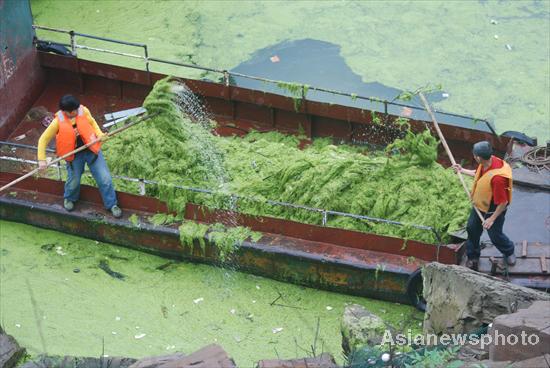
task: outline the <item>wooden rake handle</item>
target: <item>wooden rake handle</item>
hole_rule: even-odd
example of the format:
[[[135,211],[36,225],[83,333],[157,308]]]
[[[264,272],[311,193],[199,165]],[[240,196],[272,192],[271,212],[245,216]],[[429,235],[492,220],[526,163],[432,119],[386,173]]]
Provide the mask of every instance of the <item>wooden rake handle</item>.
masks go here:
[[[452,153],[441,131],[438,123],[433,112],[430,107],[428,102],[422,92],[420,91],[419,96],[426,110],[431,118],[437,133],[444,148],[451,161],[452,165],[456,165],[456,162]],[[469,189],[468,188],[460,171],[456,171],[464,190],[468,197],[470,202],[473,204]],[[485,221],[481,213],[478,208],[473,205],[473,207],[475,210],[482,223]]]

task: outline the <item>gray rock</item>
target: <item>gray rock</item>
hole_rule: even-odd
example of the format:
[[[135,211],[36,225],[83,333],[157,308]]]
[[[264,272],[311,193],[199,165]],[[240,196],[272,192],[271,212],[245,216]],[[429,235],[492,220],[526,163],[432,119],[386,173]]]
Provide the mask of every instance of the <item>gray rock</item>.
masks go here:
[[[257,368],[339,368],[332,355],[328,353],[324,353],[320,355],[315,357],[297,359],[285,360],[276,359],[266,360],[262,360],[257,363]]]
[[[33,361],[27,362],[19,368],[100,368],[104,367],[115,368],[127,368],[136,361],[136,359],[120,357],[107,357],[103,358],[87,357],[59,356],[40,356]]]
[[[11,368],[15,366],[18,361],[25,353],[25,349],[20,347],[16,340],[10,335],[6,334],[0,325],[0,367],[4,368]]]
[[[462,368],[481,368],[479,367],[488,368],[550,368],[550,355],[546,353],[546,355],[515,362],[509,361],[500,361],[496,362],[491,360],[484,360],[476,362],[472,362],[465,364]]]
[[[164,356],[144,358],[131,365],[129,368],[182,368],[186,367],[199,368],[236,368],[235,362],[228,355],[221,346],[215,344],[211,344],[187,356],[179,353]]]
[[[423,270],[424,289],[423,291],[427,304],[424,320],[424,333],[470,333],[475,332],[484,324],[488,325],[499,315],[513,313],[519,308],[525,308],[531,305],[536,300],[550,300],[550,295],[513,284],[491,276],[476,272],[464,267],[455,265],[446,265],[434,262],[425,266]]]
[[[162,366],[167,363],[172,363],[185,358],[185,355],[181,353],[176,353],[167,355],[160,356],[156,356],[143,358],[133,364],[130,368],[154,368]]]
[[[493,336],[493,342],[489,348],[489,358],[494,361],[518,361],[550,354],[550,301],[536,301],[530,307],[519,310],[515,313],[503,315],[496,317],[488,333]],[[514,341],[517,336],[518,342]]]
[[[367,345],[371,346],[380,344],[386,330],[391,329],[380,317],[370,312],[362,306],[357,304],[351,304],[345,308],[341,325],[342,343],[342,347],[345,353],[348,354],[360,347]]]

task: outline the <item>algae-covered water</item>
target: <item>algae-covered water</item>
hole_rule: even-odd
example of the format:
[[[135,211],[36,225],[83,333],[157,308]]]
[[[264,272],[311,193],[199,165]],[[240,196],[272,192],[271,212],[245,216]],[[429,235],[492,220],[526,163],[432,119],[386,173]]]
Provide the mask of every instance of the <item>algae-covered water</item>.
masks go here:
[[[307,356],[315,339],[318,317],[320,325],[316,352],[330,352],[341,362],[340,320],[346,303],[360,303],[381,316],[390,324],[418,329],[423,315],[408,306],[304,288],[230,270],[183,262],[173,264],[161,270],[156,268],[167,263],[166,259],[112,245],[12,222],[0,221],[0,299],[1,323],[33,356],[45,352],[50,354],[100,356],[103,350],[106,355],[140,357],[178,351],[189,353],[211,343],[218,343],[234,358],[239,367],[251,367],[255,361],[266,358]],[[125,280],[114,279],[97,266],[105,260],[112,270],[125,275]],[[282,331],[274,333],[280,327]]]
[[[151,55],[160,58],[221,68],[232,69],[251,58],[256,51],[290,40],[313,39],[340,45],[340,53],[352,70],[366,82],[376,82],[403,90],[413,90],[421,86],[441,84],[449,97],[435,105],[442,110],[485,118],[493,122],[498,132],[518,130],[537,137],[543,142],[550,137],[550,62],[550,5],[549,1],[325,1],[81,1],[31,0],[32,9],[36,24],[81,31],[80,32],[149,44]],[[81,51],[83,57],[142,68],[143,62],[122,57]],[[153,70],[174,74],[201,77],[201,71],[184,70],[153,63]],[[139,49],[124,47],[83,39],[82,44],[112,48],[128,52],[140,53]],[[66,36],[39,31],[39,36],[68,42]],[[325,61],[322,56],[310,68],[322,67]],[[323,87],[322,78],[316,84]],[[289,61],[282,58],[279,65]]]

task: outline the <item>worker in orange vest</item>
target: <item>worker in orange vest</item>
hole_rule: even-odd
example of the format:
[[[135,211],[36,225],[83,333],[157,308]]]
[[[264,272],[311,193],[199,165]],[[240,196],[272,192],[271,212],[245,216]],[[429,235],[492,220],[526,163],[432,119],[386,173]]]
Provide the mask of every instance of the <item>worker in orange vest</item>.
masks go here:
[[[65,95],[60,99],[59,106],[60,110],[55,114],[55,118],[39,138],[38,147],[38,160],[40,169],[46,168],[46,148],[52,138],[56,137],[56,155],[60,157],[105,135],[101,130],[87,108],[81,104],[77,98],[71,95]],[[87,164],[98,186],[105,208],[111,212],[115,218],[120,218],[123,214],[118,204],[111,175],[101,151],[101,140],[79,152],[65,158],[68,175],[64,191],[64,208],[68,211],[73,211],[75,202],[79,199],[81,177]]]
[[[505,262],[512,267],[516,262],[514,243],[503,233],[506,210],[512,199],[512,170],[509,164],[492,154],[492,148],[489,142],[481,141],[473,145],[473,151],[474,159],[479,163],[477,170],[467,170],[457,164],[453,166],[455,170],[474,177],[474,182],[471,196],[473,204],[482,214],[484,219],[483,224],[473,208],[471,212],[467,225],[468,236],[466,249],[468,258],[466,266],[477,271],[479,266],[480,248],[480,238],[485,228],[492,242],[503,255]]]

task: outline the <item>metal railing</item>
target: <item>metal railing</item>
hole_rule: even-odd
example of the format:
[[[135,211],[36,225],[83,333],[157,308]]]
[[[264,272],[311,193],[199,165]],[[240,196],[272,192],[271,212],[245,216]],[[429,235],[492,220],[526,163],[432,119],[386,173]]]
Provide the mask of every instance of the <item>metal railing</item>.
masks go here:
[[[430,226],[412,224],[408,224],[397,221],[355,214],[318,208],[309,206],[267,199],[250,197],[207,189],[171,184],[160,183],[153,180],[116,175],[113,175],[113,178],[129,182],[137,183],[139,188],[139,195],[146,195],[146,185],[158,186],[161,185],[167,185],[174,188],[196,193],[212,195],[222,195],[231,198],[238,208],[237,200],[244,200],[259,203],[266,203],[275,206],[304,210],[310,212],[321,214],[321,222],[322,226],[327,226],[328,220],[328,216],[338,216],[362,220],[369,222],[380,223],[403,227],[408,227],[428,231],[432,233],[438,245],[442,245],[442,239],[438,231],[434,228]],[[35,165],[39,165],[37,161],[7,156],[0,156],[0,160],[12,161]],[[0,145],[37,150],[35,146],[21,144],[3,141],[0,141]],[[62,180],[61,167],[58,162],[57,169],[58,180]],[[48,152],[54,152],[54,150],[48,149]],[[91,177],[91,173],[87,173],[87,176]]]
[[[282,83],[285,84],[286,82],[229,71],[228,70],[172,61],[149,57],[147,44],[136,43],[118,40],[81,33],[70,30],[66,30],[36,25],[32,25],[33,29],[37,29],[54,32],[68,34],[70,37],[70,44],[58,43],[54,41],[42,40],[38,39],[36,40],[47,42],[53,42],[65,46],[70,47],[73,56],[77,57],[77,49],[82,49],[112,54],[140,59],[144,60],[146,72],[150,71],[149,67],[151,62],[155,62],[165,64],[206,71],[221,74],[225,85],[229,87],[231,77],[239,77],[269,83],[278,86]],[[425,108],[412,105],[349,93],[326,88],[297,84],[301,86],[301,92],[299,97],[304,101],[309,90],[327,93],[333,95],[343,96],[348,97],[352,100],[360,100],[383,104],[384,108],[384,114],[388,115],[388,106],[393,106],[425,112]],[[92,39],[135,47],[143,48],[145,54],[139,55],[98,48],[81,45],[77,43],[77,36]],[[489,121],[464,115],[444,112],[436,112],[442,116],[446,116],[470,120],[474,122],[483,122],[494,135],[498,135],[492,126]],[[431,121],[426,120],[431,124]]]

